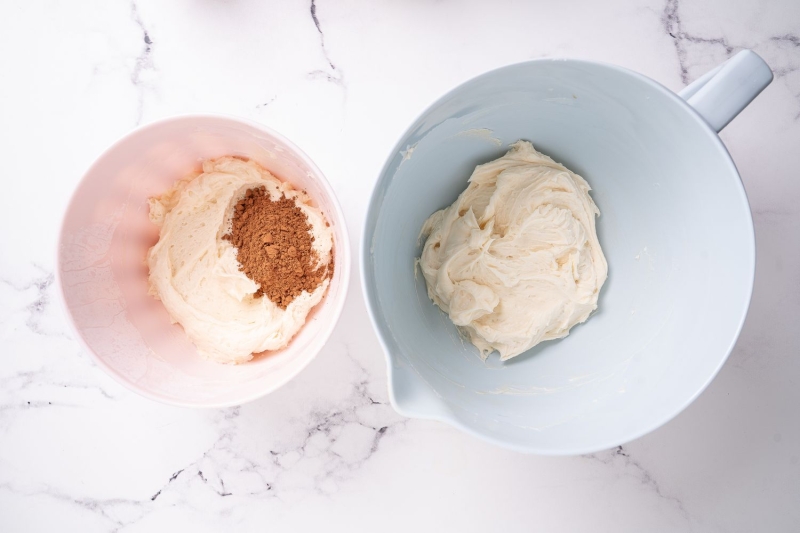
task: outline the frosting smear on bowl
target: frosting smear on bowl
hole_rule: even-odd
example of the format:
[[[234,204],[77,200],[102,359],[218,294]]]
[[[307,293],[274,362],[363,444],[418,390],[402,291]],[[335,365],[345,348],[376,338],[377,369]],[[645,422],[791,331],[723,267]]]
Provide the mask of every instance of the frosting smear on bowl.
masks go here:
[[[476,167],[465,190],[452,205],[431,215],[424,223],[421,234],[426,239],[419,263],[430,297],[479,350],[484,359],[496,349],[503,361],[515,357],[543,341],[565,337],[574,325],[584,322],[597,307],[599,292],[607,277],[607,264],[597,237],[595,219],[600,213],[589,193],[590,187],[583,178],[539,152],[528,141],[517,141],[504,157]]]
[[[323,215],[303,192],[294,189],[254,162],[230,157],[203,162],[203,172],[181,180],[162,195],[150,199],[150,220],[160,227],[159,241],[147,253],[150,293],[162,301],[173,321],[180,324],[203,357],[221,363],[241,363],[250,360],[254,353],[284,348],[303,325],[309,313],[323,298],[333,271],[332,256],[333,234]],[[239,250],[233,243],[238,243],[245,251],[246,265],[257,265],[260,258],[265,262],[275,262],[275,269],[244,268],[238,257]],[[247,224],[247,218],[259,216],[264,223],[259,225]],[[261,286],[272,279],[279,287]]]

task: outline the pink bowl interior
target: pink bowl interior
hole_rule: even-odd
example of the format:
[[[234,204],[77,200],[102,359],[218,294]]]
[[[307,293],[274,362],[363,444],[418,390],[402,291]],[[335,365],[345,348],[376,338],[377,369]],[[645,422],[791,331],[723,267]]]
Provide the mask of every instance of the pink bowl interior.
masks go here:
[[[65,305],[79,335],[104,369],[128,387],[150,398],[179,405],[200,406],[236,405],[273,391],[293,377],[313,359],[328,338],[340,314],[346,294],[350,260],[347,233],[340,210],[329,184],[310,160],[286,140],[263,127],[235,119],[210,116],[186,116],[162,121],[139,129],[115,144],[89,169],[75,193],[64,217],[58,252],[58,275]],[[148,295],[146,252],[158,239],[158,229],[149,221],[147,199],[164,191],[178,179],[199,168],[203,160],[227,155],[243,156],[256,161],[284,181],[306,191],[325,214],[334,231],[336,268],[326,298],[313,310],[305,326],[285,349],[263,354],[240,366],[221,365],[202,359],[179,325],[172,325],[163,304]]]

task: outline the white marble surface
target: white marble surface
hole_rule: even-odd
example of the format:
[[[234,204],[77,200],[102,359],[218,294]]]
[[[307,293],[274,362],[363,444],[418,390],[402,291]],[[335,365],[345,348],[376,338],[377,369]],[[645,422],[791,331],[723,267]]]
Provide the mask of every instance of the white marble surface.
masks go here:
[[[798,531],[800,504],[800,219],[800,3],[793,0],[738,1],[636,0],[549,2],[454,0],[307,0],[174,0],[56,2],[9,0],[0,7],[0,131],[4,168],[0,198],[0,517],[0,531],[324,531]],[[755,49],[775,69],[776,81],[721,134],[743,176],[755,218],[759,254],[755,294],[742,337],[721,373],[700,399],[668,425],[619,449],[590,456],[559,459],[521,455],[496,448],[437,423],[401,419],[387,403],[385,361],[367,319],[356,272],[344,316],[325,351],[299,377],[273,395],[242,407],[216,411],[189,410],[158,405],[126,391],[104,374],[80,348],[54,299],[54,249],[60,214],[84,169],[115,139],[142,123],[180,112],[219,112],[250,117],[285,133],[314,158],[338,191],[354,243],[359,235],[370,189],[391,146],[418,112],[457,83],[496,66],[537,57],[564,56],[602,60],[640,71],[676,90],[744,46]]]

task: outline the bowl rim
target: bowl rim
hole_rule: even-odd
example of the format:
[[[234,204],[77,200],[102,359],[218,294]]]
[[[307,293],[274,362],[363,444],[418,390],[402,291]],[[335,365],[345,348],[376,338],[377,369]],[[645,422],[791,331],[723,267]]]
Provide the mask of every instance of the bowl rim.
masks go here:
[[[55,253],[56,259],[55,276],[57,298],[80,345],[98,367],[127,389],[153,401],[173,406],[204,409],[231,407],[251,402],[277,390],[301,373],[318,355],[331,336],[342,314],[349,290],[352,263],[349,234],[346,221],[336,193],[325,175],[308,155],[288,138],[267,126],[250,119],[222,113],[180,113],[139,125],[119,138],[102,151],[85,170],[73,190],[61,214]],[[334,307],[333,319],[323,328],[319,335],[323,340],[315,354],[293,373],[260,391],[235,400],[217,401],[184,401],[159,393],[155,393],[122,376],[101,358],[90,346],[77,326],[66,300],[61,273],[63,243],[65,236],[65,222],[87,178],[103,158],[133,137],[145,131],[173,123],[197,119],[202,120],[223,120],[254,128],[261,131],[283,143],[307,165],[330,198],[336,221],[342,225],[343,239],[336,241],[335,245],[342,250],[343,261],[337,261],[337,269],[341,268],[341,297],[332,303]],[[326,296],[322,306],[328,301]]]
[[[666,424],[682,412],[703,393],[717,375],[733,350],[744,326],[752,298],[755,277],[756,255],[755,232],[749,201],[739,172],[726,147],[715,130],[709,126],[699,113],[676,93],[649,77],[627,68],[600,61],[566,58],[540,58],[505,65],[471,77],[450,89],[424,108],[401,134],[389,153],[373,186],[362,222],[359,253],[360,279],[363,295],[370,320],[383,350],[387,367],[387,380],[390,403],[399,414],[412,418],[435,420],[443,422],[479,439],[512,451],[548,456],[569,456],[589,454],[617,447],[642,437]],[[393,356],[378,324],[377,295],[371,284],[374,280],[369,263],[369,257],[374,227],[370,232],[369,223],[378,198],[378,186],[389,179],[387,175],[395,157],[404,147],[407,138],[426,116],[443,103],[455,92],[475,82],[495,76],[503,72],[524,68],[541,63],[550,63],[579,66],[600,67],[645,84],[674,102],[678,107],[689,114],[715,145],[719,154],[734,180],[746,227],[743,235],[746,239],[747,257],[742,259],[746,262],[748,283],[745,303],[742,307],[735,332],[725,348],[724,353],[716,366],[699,388],[670,413],[636,430],[623,432],[623,436],[595,444],[569,447],[545,447],[509,442],[465,424],[454,416],[449,416],[450,409],[446,401],[442,402],[446,412],[419,413],[405,408],[397,402],[393,382]],[[423,379],[423,386],[433,391]]]

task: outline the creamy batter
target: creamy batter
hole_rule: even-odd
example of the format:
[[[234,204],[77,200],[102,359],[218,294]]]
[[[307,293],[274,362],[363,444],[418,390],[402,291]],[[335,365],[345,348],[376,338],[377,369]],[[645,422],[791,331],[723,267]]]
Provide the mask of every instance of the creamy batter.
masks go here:
[[[150,199],[150,220],[160,227],[159,241],[148,253],[150,293],[162,301],[173,321],[181,325],[202,356],[219,363],[240,363],[250,360],[254,353],[283,348],[302,327],[310,310],[322,300],[329,283],[327,279],[311,293],[305,291],[283,310],[266,297],[253,298],[259,286],[241,271],[235,249],[228,240],[221,238],[230,231],[234,205],[248,189],[264,186],[273,200],[278,200],[282,193],[294,201],[307,217],[314,238],[313,247],[322,266],[330,263],[333,243],[332,231],[319,210],[310,205],[310,199],[302,192],[279,180],[256,163],[230,157],[224,157],[203,163],[203,173],[178,181],[174,187],[159,197]]]
[[[607,264],[597,237],[594,218],[601,214],[589,194],[590,187],[583,178],[535,150],[529,141],[517,141],[504,157],[477,167],[470,178],[468,187],[452,205],[431,215],[422,227],[422,237],[426,238],[419,265],[426,281],[429,296],[480,351],[484,359],[496,349],[504,361],[524,352],[542,341],[565,337],[574,325],[584,322],[596,308],[600,290],[607,277]]]

